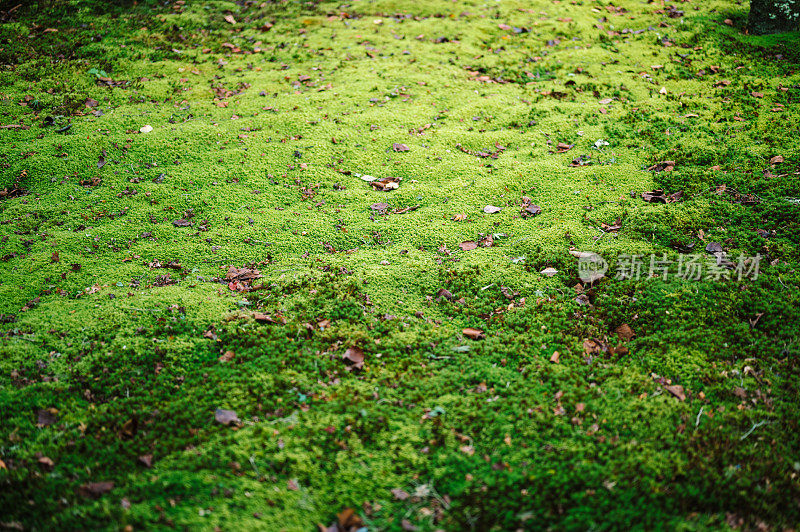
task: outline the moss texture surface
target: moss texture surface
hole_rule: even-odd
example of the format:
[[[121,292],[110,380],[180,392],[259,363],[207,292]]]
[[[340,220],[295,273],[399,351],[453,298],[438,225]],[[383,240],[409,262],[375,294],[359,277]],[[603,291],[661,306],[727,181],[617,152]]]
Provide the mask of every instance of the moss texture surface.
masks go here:
[[[313,530],[318,524],[374,530],[794,529],[800,522],[800,216],[800,36],[746,37],[747,5],[729,2],[455,1],[254,2],[194,1],[132,3],[56,0],[6,5],[0,19],[0,527],[29,530]],[[721,265],[709,279],[687,280],[674,275],[680,252],[714,263],[720,249],[731,258],[761,256],[758,279]],[[597,252],[611,264],[607,276],[591,285],[580,281],[572,250]],[[615,279],[626,255],[640,255],[645,266],[639,279]],[[667,279],[647,276],[651,253],[673,263]],[[674,203],[646,202],[640,194],[658,189],[683,195]],[[401,178],[396,189],[380,192],[363,177]],[[232,280],[230,267],[257,270],[260,278]],[[218,409],[234,411],[239,420],[227,426],[214,418]]]

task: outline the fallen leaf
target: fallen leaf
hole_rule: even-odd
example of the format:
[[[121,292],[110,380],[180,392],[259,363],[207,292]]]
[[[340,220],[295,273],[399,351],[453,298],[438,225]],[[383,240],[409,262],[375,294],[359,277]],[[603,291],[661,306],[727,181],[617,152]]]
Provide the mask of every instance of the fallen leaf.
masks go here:
[[[229,350],[219,357],[218,361],[222,363],[229,362],[235,358],[235,352]]]
[[[682,402],[686,399],[683,386],[679,385],[667,385],[663,387],[670,393]]]
[[[482,330],[473,328],[464,328],[461,332],[467,337],[474,340],[478,340],[484,338],[485,336]]]
[[[647,202],[658,203],[673,203],[679,201],[682,197],[684,191],[680,191],[670,194],[665,194],[664,190],[659,189],[649,192],[643,192],[641,195],[642,199]]]
[[[363,350],[357,347],[348,347],[342,357],[345,360],[350,361],[355,368],[360,369],[362,368],[364,363],[365,357]]]
[[[276,319],[275,321],[271,316],[264,313],[258,312],[253,313],[253,317],[257,322],[264,323],[276,323]]]
[[[403,501],[409,498],[410,496],[406,491],[400,488],[395,488],[391,490],[392,495],[398,500]]]
[[[454,297],[452,293],[446,289],[443,288],[438,291],[436,296],[437,300],[446,299],[451,301]]]
[[[530,217],[538,215],[542,212],[540,207],[534,204],[528,204],[523,207],[521,213],[522,217]]]
[[[152,466],[153,460],[153,456],[152,454],[148,454],[146,455],[142,455],[138,457],[138,460],[140,464],[147,468],[151,468]]]
[[[222,409],[217,409],[215,412],[215,420],[219,423],[225,425],[238,424],[240,420],[239,419],[235,411]]]
[[[590,355],[599,353],[606,350],[606,346],[602,342],[594,338],[584,339],[583,346],[585,353]]]
[[[488,205],[483,208],[483,212],[487,214],[492,214],[500,212],[502,208],[491,205]]]
[[[401,526],[404,531],[409,532],[415,532],[419,530],[419,528],[408,520],[409,519],[402,519],[401,522]]]
[[[194,224],[193,223],[186,219],[179,219],[172,222],[175,227],[190,227]]]
[[[553,363],[559,363],[560,355],[561,354],[557,351],[554,351],[550,358],[550,362]]]
[[[618,217],[614,223],[615,224],[608,224],[601,222],[601,229],[606,232],[615,232],[621,230],[621,217]]]
[[[463,251],[467,251],[476,249],[478,246],[477,242],[471,241],[466,241],[461,243],[460,242],[459,246]]]
[[[82,496],[90,498],[97,498],[110,491],[114,488],[114,482],[94,482],[81,485],[78,489],[78,493]]]
[[[392,147],[392,150],[396,152],[406,152],[410,150],[408,146],[404,144],[400,143],[394,143]]]
[[[494,243],[494,239],[492,235],[490,234],[479,240],[478,244],[482,247],[492,247]]]
[[[574,144],[568,144],[561,142],[559,142],[556,147],[557,152],[559,153],[563,153],[567,151],[568,151],[574,147]]]
[[[647,168],[648,171],[662,172],[663,171],[672,171],[676,165],[675,161],[661,161],[654,164]]]
[[[232,15],[228,14],[223,17],[225,21],[231,24],[236,24],[236,21]]]
[[[340,529],[346,531],[359,529],[363,527],[363,520],[356,514],[354,509],[350,508],[344,508],[337,516],[337,518]]]
[[[118,432],[118,436],[125,439],[133,437],[136,433],[138,428],[138,424],[135,418],[130,418],[121,426]]]
[[[378,180],[370,182],[370,185],[377,190],[382,191],[387,191],[399,188],[399,182],[403,179],[400,177],[384,177]]]
[[[552,277],[556,275],[558,272],[555,268],[549,267],[544,269],[539,273],[548,277]]]
[[[784,161],[784,157],[779,155],[771,158],[769,162],[771,164],[776,164],[783,163]]]
[[[149,125],[146,125],[139,129],[140,133],[141,133],[145,134],[153,131],[153,127]]]
[[[621,325],[615,329],[615,333],[616,333],[620,340],[630,340],[636,335],[627,323]]]
[[[46,409],[40,409],[37,413],[37,426],[42,427],[49,426],[55,424],[57,420],[57,410],[53,408]]]

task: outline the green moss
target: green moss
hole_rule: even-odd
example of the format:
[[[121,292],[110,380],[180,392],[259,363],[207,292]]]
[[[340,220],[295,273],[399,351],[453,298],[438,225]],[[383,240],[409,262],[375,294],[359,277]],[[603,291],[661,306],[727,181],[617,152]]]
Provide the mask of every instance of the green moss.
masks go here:
[[[797,391],[800,319],[798,199],[798,36],[750,37],[741,33],[744,8],[723,2],[676,5],[677,17],[657,4],[417,2],[383,0],[350,4],[277,2],[102,3],[70,0],[24,5],[0,27],[0,126],[0,188],[13,192],[0,201],[0,498],[4,524],[33,528],[309,530],[351,506],[371,529],[401,530],[404,519],[423,530],[590,529],[724,529],[738,525],[792,527],[798,520],[798,428]],[[614,279],[622,255],[704,253],[716,241],[734,258],[761,254],[761,276],[755,280]],[[611,264],[607,278],[583,287],[571,249],[598,252]],[[260,270],[253,292],[234,292],[224,279],[230,265]],[[659,188],[685,194],[677,204],[645,203],[639,194]],[[403,177],[398,189],[379,193],[361,177]],[[81,494],[80,485],[113,480],[115,488],[95,499]],[[216,408],[236,410],[241,422],[232,428],[213,421]],[[348,347],[364,351],[364,368],[351,368],[342,358]],[[462,252],[459,244],[489,236],[494,245]],[[524,195],[543,210],[535,217],[521,217]],[[39,410],[56,409],[56,422],[37,427]],[[625,323],[637,336],[623,342],[614,331]],[[672,171],[648,171],[659,161],[675,161]],[[481,329],[486,338],[470,340],[466,327]],[[138,458],[153,455],[150,469]]]

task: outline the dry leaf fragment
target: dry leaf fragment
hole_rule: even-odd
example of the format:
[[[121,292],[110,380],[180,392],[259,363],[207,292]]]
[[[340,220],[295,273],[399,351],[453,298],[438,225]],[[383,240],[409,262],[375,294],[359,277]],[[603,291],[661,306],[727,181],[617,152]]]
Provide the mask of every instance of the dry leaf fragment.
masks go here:
[[[684,191],[680,191],[670,194],[666,194],[664,190],[659,189],[649,192],[644,192],[640,195],[644,201],[654,203],[673,203],[679,201],[682,197]]]
[[[474,340],[478,340],[484,338],[485,336],[482,330],[474,328],[463,328],[462,333],[467,337]]]
[[[453,300],[454,296],[451,292],[446,289],[443,288],[438,291],[436,297],[438,302],[442,299]]]
[[[541,208],[537,205],[529,203],[522,208],[521,213],[522,217],[532,217],[537,215],[541,213]]]
[[[56,423],[58,410],[54,408],[49,408],[47,409],[40,409],[37,413],[37,427],[43,427],[52,425]]]
[[[783,163],[784,161],[784,157],[779,155],[777,156],[775,156],[770,159],[770,164],[776,164]]]
[[[223,363],[232,361],[235,357],[235,352],[229,350],[219,357],[219,362]]]
[[[236,21],[232,15],[228,14],[223,17],[225,21],[231,24],[236,24]]]
[[[555,268],[549,267],[544,269],[539,273],[548,277],[552,277],[556,275],[558,272]]]
[[[498,207],[492,205],[488,205],[484,207],[483,212],[487,214],[492,214],[500,212],[502,209]]]
[[[400,488],[395,488],[391,490],[392,495],[398,500],[403,501],[409,498],[410,496],[406,491]]]
[[[359,369],[363,368],[365,358],[363,350],[357,347],[349,347],[344,353],[342,358],[352,363],[352,367]]]
[[[238,424],[240,420],[239,419],[235,411],[223,409],[217,409],[215,412],[215,420],[219,423],[225,425]]]
[[[590,355],[599,353],[606,350],[606,346],[602,342],[594,338],[584,339],[583,346],[585,353]]]
[[[676,165],[675,161],[660,161],[651,166],[646,169],[649,171],[661,172],[664,171],[672,171]]]
[[[363,528],[363,520],[356,514],[354,509],[350,508],[344,508],[337,516],[340,531],[341,530],[357,530]]]
[[[382,191],[387,191],[399,188],[399,182],[403,179],[400,177],[384,177],[380,179],[372,182],[371,181],[370,185],[377,190]]]
[[[78,493],[82,496],[90,498],[97,498],[110,491],[114,488],[114,482],[94,482],[81,485],[78,489]]]
[[[264,323],[276,323],[276,321],[270,316],[264,313],[258,312],[253,313],[253,317],[257,322]]]
[[[406,152],[410,150],[408,146],[404,144],[400,143],[394,143],[392,147],[392,150],[396,152]]]
[[[555,364],[559,363],[560,355],[561,354],[557,351],[554,351],[549,360],[550,360],[551,363],[555,363]]]
[[[559,142],[556,147],[558,153],[563,153],[567,151],[568,151],[574,147],[574,144],[568,144],[561,142]]]
[[[667,385],[663,387],[674,396],[681,401],[684,401],[686,398],[683,386],[679,385]]]
[[[629,325],[625,323],[616,328],[615,331],[620,340],[631,340],[635,335],[635,334]]]
[[[463,251],[467,251],[476,249],[478,246],[477,242],[471,241],[466,241],[461,243],[460,242],[459,246]]]

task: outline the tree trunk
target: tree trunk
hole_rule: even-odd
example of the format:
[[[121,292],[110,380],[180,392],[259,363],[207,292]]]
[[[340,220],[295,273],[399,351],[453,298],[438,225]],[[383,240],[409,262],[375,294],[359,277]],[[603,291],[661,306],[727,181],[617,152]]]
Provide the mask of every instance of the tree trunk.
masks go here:
[[[797,30],[800,26],[800,0],[751,0],[751,4],[748,23],[748,33],[755,35],[760,35],[787,32]]]

